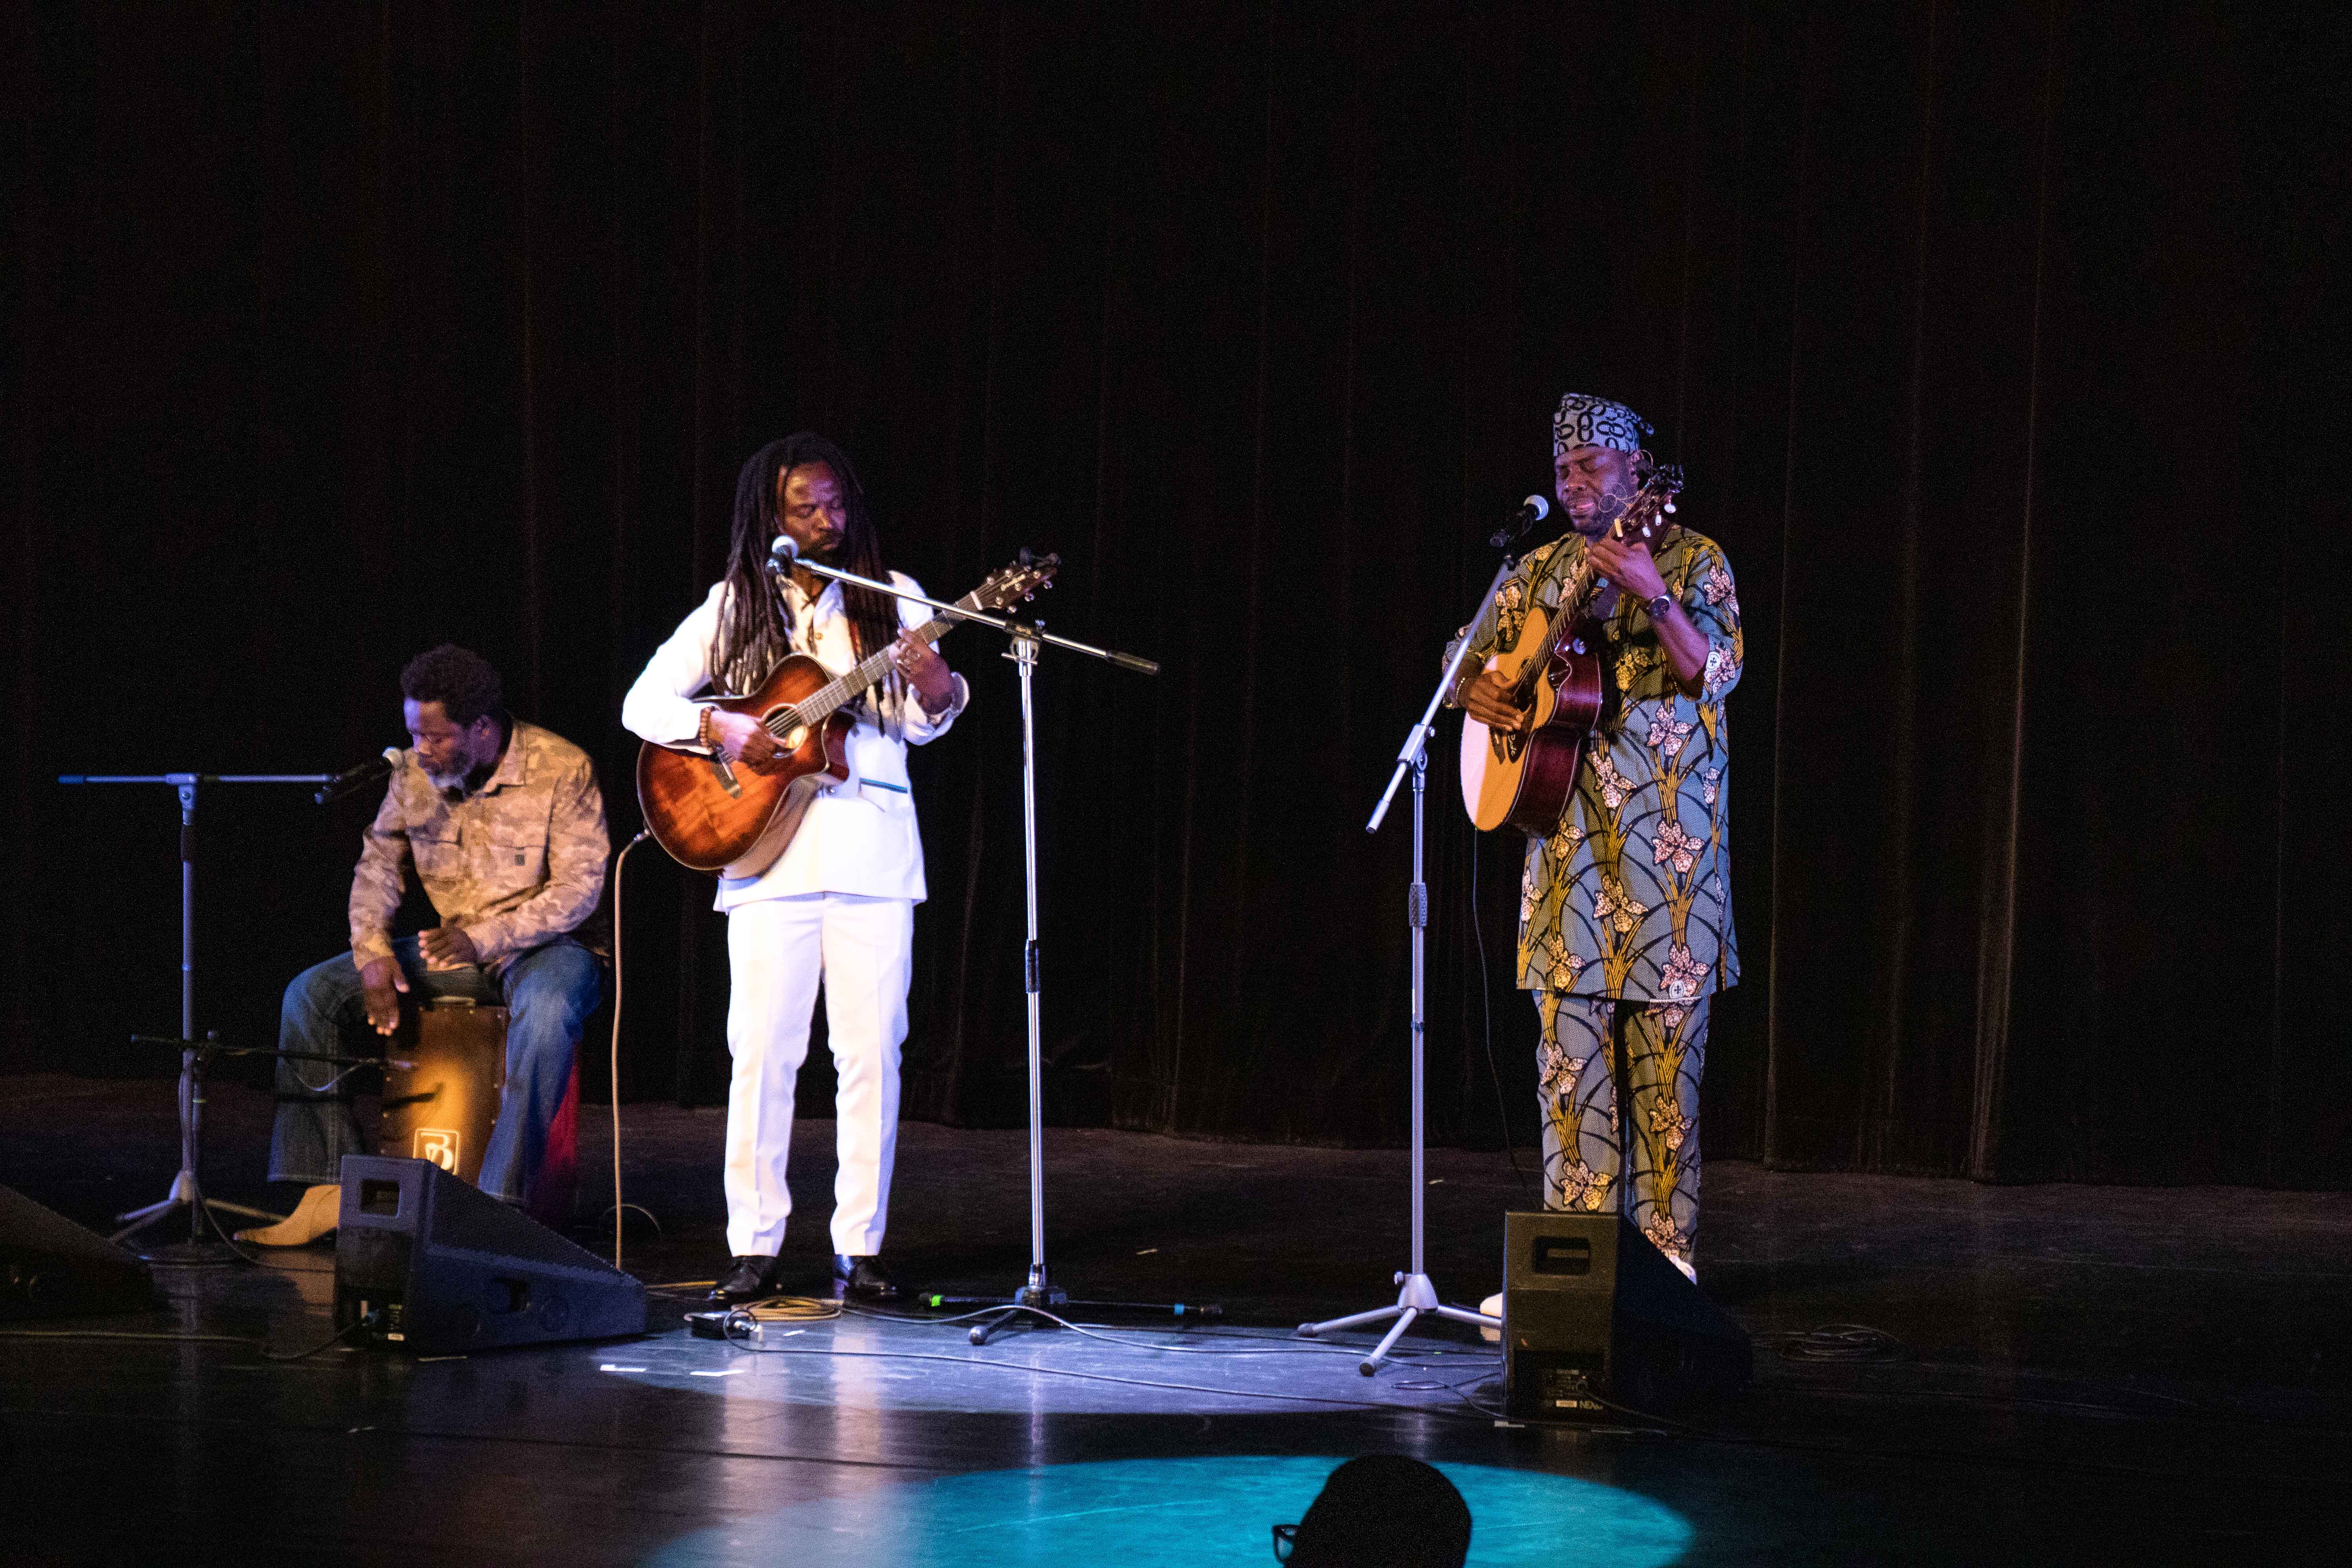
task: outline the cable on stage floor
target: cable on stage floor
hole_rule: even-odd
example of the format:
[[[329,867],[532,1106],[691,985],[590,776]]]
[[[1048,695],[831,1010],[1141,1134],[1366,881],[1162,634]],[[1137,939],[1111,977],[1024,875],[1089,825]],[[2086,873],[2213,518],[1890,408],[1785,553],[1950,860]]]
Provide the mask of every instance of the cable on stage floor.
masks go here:
[[[374,1321],[378,1314],[370,1313],[340,1330],[332,1336],[303,1351],[289,1354],[276,1354],[264,1351],[264,1360],[279,1363],[289,1363],[307,1359],[335,1346],[353,1333]]]
[[[1272,1342],[1257,1336],[1226,1331],[1181,1329],[1186,1337],[1229,1339],[1264,1345],[1263,1350],[1227,1351],[1145,1342],[1119,1337],[1117,1325],[1077,1323],[1039,1308],[1022,1307],[1020,1312],[1045,1320],[1082,1336],[1130,1350],[1240,1358],[1248,1356],[1282,1354],[1336,1355],[1360,1360],[1363,1347],[1312,1346]],[[989,1307],[953,1317],[919,1318],[853,1307],[846,1309],[850,1315],[918,1325],[948,1325],[1013,1310],[1006,1307]],[[1481,1351],[1458,1352],[1439,1350],[1395,1350],[1390,1358],[1400,1364],[1426,1365],[1434,1363],[1417,1358],[1473,1356],[1476,1361],[1454,1360],[1454,1365],[1480,1364],[1500,1366],[1500,1356]],[[1138,1329],[1125,1331],[1136,1333],[1160,1332],[1167,1331]]]
[[[834,1299],[787,1295],[759,1300],[736,1309],[760,1322],[781,1321],[814,1321],[837,1320],[844,1312],[843,1302]]]
[[[1811,1330],[1773,1332],[1757,1336],[1757,1342],[1772,1349],[1782,1360],[1794,1363],[1864,1363],[1909,1359],[1911,1353],[1905,1344],[1891,1334],[1873,1327],[1849,1323],[1829,1323]]]

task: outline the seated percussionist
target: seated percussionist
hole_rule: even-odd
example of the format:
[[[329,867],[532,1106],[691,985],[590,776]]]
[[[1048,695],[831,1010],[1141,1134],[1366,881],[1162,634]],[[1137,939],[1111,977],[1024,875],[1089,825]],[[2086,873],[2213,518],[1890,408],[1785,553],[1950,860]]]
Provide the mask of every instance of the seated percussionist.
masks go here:
[[[602,997],[599,961],[572,935],[597,911],[604,885],[608,843],[602,798],[588,755],[555,734],[505,713],[499,673],[473,651],[445,644],[419,655],[402,671],[404,721],[413,746],[398,756],[383,805],[366,832],[349,900],[351,952],[305,970],[286,989],[281,1010],[279,1049],[325,1054],[376,1054],[343,1046],[344,1031],[365,1026],[386,1037],[398,1028],[401,993],[465,996],[509,1009],[505,1092],[478,1177],[482,1191],[519,1205],[539,1172],[548,1135],[567,1088],[582,1028]],[[268,1245],[298,1246],[336,1228],[341,1156],[369,1151],[338,1064],[280,1057],[270,1179],[309,1184],[294,1214],[278,1225],[240,1233],[240,1239]],[[389,934],[412,861],[441,923],[397,942]]]

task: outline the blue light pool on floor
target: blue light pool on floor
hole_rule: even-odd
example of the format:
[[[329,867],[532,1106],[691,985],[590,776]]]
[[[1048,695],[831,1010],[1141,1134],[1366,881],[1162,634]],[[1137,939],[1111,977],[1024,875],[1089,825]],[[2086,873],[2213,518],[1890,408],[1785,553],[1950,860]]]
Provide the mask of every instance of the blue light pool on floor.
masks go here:
[[[855,1493],[803,1501],[674,1541],[648,1560],[665,1568],[692,1564],[817,1563],[830,1568],[982,1562],[997,1568],[1072,1568],[1086,1563],[1126,1568],[1272,1563],[1269,1526],[1299,1519],[1341,1457],[1251,1456],[1084,1463],[879,1484]],[[1474,1526],[1469,1563],[1480,1568],[1559,1563],[1572,1542],[1572,1561],[1633,1568],[1674,1563],[1693,1537],[1682,1517],[1652,1499],[1579,1478],[1475,1465],[1439,1464],[1470,1505]]]

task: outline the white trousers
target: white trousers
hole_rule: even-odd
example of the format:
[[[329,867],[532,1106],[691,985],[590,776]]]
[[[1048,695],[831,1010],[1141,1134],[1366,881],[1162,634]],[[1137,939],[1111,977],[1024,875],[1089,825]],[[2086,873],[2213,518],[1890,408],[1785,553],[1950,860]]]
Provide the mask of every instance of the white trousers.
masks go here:
[[[797,1074],[805,1059],[820,978],[826,1001],[830,1047],[837,1071],[837,1161],[832,1236],[835,1253],[877,1255],[885,1234],[900,1093],[901,1047],[907,1033],[913,904],[908,900],[819,893],[745,902],[729,912],[730,995],[727,1033],[732,1065],[723,1169],[730,1251],[734,1256],[774,1256],[780,1250],[792,1205],[787,1171]]]

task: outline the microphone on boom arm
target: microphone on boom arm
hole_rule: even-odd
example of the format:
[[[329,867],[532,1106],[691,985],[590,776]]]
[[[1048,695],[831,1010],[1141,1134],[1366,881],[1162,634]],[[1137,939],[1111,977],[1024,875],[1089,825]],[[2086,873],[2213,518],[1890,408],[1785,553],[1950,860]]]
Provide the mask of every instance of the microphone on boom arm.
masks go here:
[[[402,754],[398,748],[385,747],[378,758],[358,765],[337,775],[316,791],[313,799],[321,805],[387,775],[399,763]]]
[[[1530,494],[1512,515],[1489,539],[1489,546],[1499,549],[1507,548],[1549,514],[1550,505],[1539,495]]]

